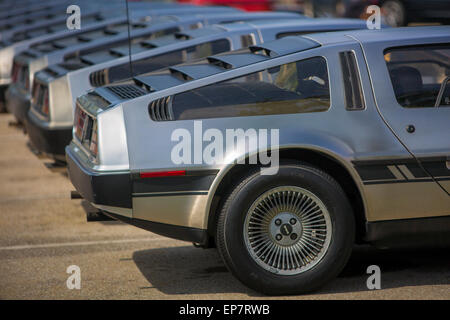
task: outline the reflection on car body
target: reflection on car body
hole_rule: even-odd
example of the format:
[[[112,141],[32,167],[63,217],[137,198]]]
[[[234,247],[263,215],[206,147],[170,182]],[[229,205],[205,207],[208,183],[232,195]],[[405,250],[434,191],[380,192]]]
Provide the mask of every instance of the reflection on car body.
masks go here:
[[[70,179],[80,194],[95,206],[112,217],[154,232],[207,246],[214,240],[226,265],[239,280],[256,290],[270,294],[287,294],[313,290],[336,276],[345,265],[355,240],[385,246],[447,240],[450,233],[449,106],[447,79],[449,73],[449,26],[408,28],[321,33],[284,38],[138,76],[131,81],[100,87],[77,99],[73,140],[66,150]],[[224,163],[174,163],[172,156],[174,130],[183,130],[193,137],[198,127],[225,135],[227,129],[241,129],[245,132],[279,129],[279,142],[271,151],[279,154],[279,167],[276,175],[262,175],[259,166],[241,160],[268,152],[250,147],[223,153]],[[204,143],[194,143],[191,148],[204,148]],[[432,63],[433,68],[421,66]]]
[[[131,49],[133,62],[131,66],[132,72],[136,75],[215,54],[282,37],[287,34],[300,34],[314,32],[351,29],[361,29],[365,27],[365,22],[361,20],[343,19],[299,19],[293,14],[281,14],[255,13],[246,15],[246,19],[252,21],[245,23],[230,23],[179,32],[172,35],[161,37],[132,44]],[[36,93],[44,90],[44,96],[33,103],[26,122],[30,140],[38,150],[55,158],[64,158],[64,148],[70,142],[73,120],[73,109],[76,97],[82,94],[93,87],[130,77],[129,50],[127,44],[94,52],[74,58],[36,73],[35,78]],[[274,20],[269,19],[257,20],[264,17],[278,19]],[[46,98],[48,103],[43,103]],[[293,17],[297,19],[287,19]]]
[[[61,62],[65,58],[79,54],[83,54],[119,42],[124,43],[128,41],[128,18],[119,9],[116,16],[110,18],[105,13],[101,17],[107,17],[99,22],[94,21],[86,26],[79,30],[67,30],[8,45],[0,50],[1,60],[6,61],[0,72],[8,77],[2,82],[9,83],[12,77],[14,65],[20,71],[18,79],[22,81],[12,83],[8,88],[6,105],[9,111],[14,114],[19,122],[23,122],[28,111],[31,86],[35,72],[51,64]],[[139,10],[131,11],[131,38],[149,37],[153,34],[157,35],[174,29],[178,25],[186,27],[199,23],[206,23],[205,14],[228,14],[237,13],[236,9],[221,7],[200,7],[186,8],[180,7],[164,8],[149,11]],[[152,4],[140,3],[135,5],[148,5],[151,9]],[[148,15],[154,18],[148,21]],[[218,21],[213,19],[213,23]],[[166,13],[172,16],[164,15]]]

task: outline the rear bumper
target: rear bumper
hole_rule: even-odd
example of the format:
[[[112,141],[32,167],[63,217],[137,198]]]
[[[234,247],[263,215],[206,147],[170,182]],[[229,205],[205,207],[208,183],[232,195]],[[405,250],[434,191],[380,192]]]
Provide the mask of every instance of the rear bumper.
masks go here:
[[[127,209],[132,209],[131,192],[131,176],[129,172],[98,173],[89,168],[84,167],[74,155],[70,147],[66,147],[66,158],[69,176],[72,183],[81,196],[92,204],[97,205]]]
[[[35,117],[29,112],[27,115],[25,123],[27,133],[32,144],[37,150],[56,160],[65,160],[65,148],[70,142],[72,138],[72,127],[62,128],[53,128],[45,127],[35,120]]]
[[[185,226],[169,224],[146,220],[132,217],[132,175],[128,172],[121,172],[99,173],[82,165],[72,150],[72,145],[66,147],[66,158],[69,176],[72,183],[82,197],[107,215],[115,219],[161,235],[180,240],[202,244],[206,244],[208,240],[207,230],[203,229]],[[123,214],[124,210],[130,212],[130,214]],[[167,202],[168,207],[171,202]]]
[[[15,84],[11,84],[5,94],[6,105],[6,109],[15,116],[18,122],[23,123],[26,121],[26,117],[30,106],[30,95],[25,93],[21,90]]]
[[[6,112],[6,103],[5,94],[8,87],[8,85],[0,85],[0,113],[2,112]]]

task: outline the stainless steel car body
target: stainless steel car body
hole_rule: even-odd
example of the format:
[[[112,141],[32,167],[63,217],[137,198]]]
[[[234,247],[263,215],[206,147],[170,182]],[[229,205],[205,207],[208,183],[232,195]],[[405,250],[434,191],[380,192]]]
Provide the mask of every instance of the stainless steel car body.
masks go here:
[[[125,44],[129,39],[127,20],[121,17],[116,18],[117,22],[103,23],[102,27],[95,25],[91,28],[84,28],[84,32],[35,44],[25,51],[14,57],[14,63],[17,68],[20,80],[11,84],[6,93],[6,107],[9,112],[13,113],[20,122],[24,121],[29,108],[30,94],[35,72],[44,68],[50,64],[61,62],[68,57],[95,51],[116,44]],[[176,15],[155,16],[149,21],[142,21],[146,19],[136,19],[131,22],[130,39],[148,39],[157,34],[169,34],[181,29],[187,29],[209,23],[215,23],[243,18],[249,14],[235,12],[233,8],[211,8],[214,13],[207,13],[186,14],[186,12]],[[210,9],[202,8],[206,12]],[[160,12],[159,9],[153,12]]]
[[[83,17],[83,29],[73,30],[57,30],[56,32],[42,35],[11,44],[5,39],[5,46],[0,48],[0,85],[8,85],[11,81],[11,75],[13,62],[13,58],[18,54],[36,45],[58,39],[77,36],[97,29],[104,28],[110,25],[126,22],[127,18],[126,11],[119,11],[111,13],[105,9],[106,15],[98,20],[92,18],[87,11],[86,21]],[[144,3],[138,3],[134,5],[130,4],[130,18],[135,19],[165,15],[177,14],[178,15],[189,15],[194,13],[233,12],[240,12],[235,9],[218,7],[211,7],[189,6],[185,5],[177,6],[161,7],[160,4]]]
[[[259,46],[270,56],[257,63],[241,61],[220,72],[202,76],[193,69],[182,65],[171,69],[180,72],[189,70],[192,81],[178,81],[179,85],[171,86],[157,81],[162,73],[151,73],[147,78],[139,77],[138,82],[151,87],[154,91],[130,100],[121,100],[107,87],[98,88],[78,101],[85,112],[98,122],[97,158],[75,137],[66,149],[71,179],[82,195],[86,195],[79,181],[79,171],[91,177],[123,174],[129,177],[130,186],[122,185],[130,198],[130,206],[116,206],[101,201],[93,204],[99,208],[114,214],[132,224],[152,222],[204,231],[208,229],[216,192],[236,166],[236,160],[249,157],[252,152],[228,154],[229,163],[221,165],[208,165],[201,163],[187,166],[174,164],[171,158],[171,150],[174,144],[170,137],[175,129],[185,128],[193,136],[197,134],[194,129],[194,120],[158,121],[150,119],[149,108],[152,102],[198,88],[312,57],[323,57],[327,62],[330,87],[331,105],[326,112],[214,118],[202,119],[201,125],[204,131],[214,128],[224,131],[229,128],[279,129],[279,147],[281,158],[286,150],[293,152],[305,151],[329,159],[348,174],[355,185],[362,202],[362,218],[367,228],[361,231],[368,242],[400,232],[396,230],[386,233],[371,232],[368,226],[379,222],[394,221],[415,222],[417,218],[450,217],[450,167],[448,158],[450,154],[450,107],[426,108],[403,108],[397,103],[391,83],[383,52],[387,48],[449,43],[450,27],[419,27],[408,28],[322,33],[286,38]],[[364,100],[364,109],[346,110],[344,102],[344,85],[339,57],[339,52],[354,52]],[[142,173],[174,170],[186,170],[212,177],[205,188],[190,189],[181,183],[179,189],[154,179],[143,179]],[[220,61],[231,61],[225,54],[213,57]],[[413,123],[417,129],[410,134],[404,128]],[[439,226],[448,233],[448,222]],[[96,100],[90,100],[90,95],[101,96]],[[420,229],[420,222],[410,232]],[[239,180],[240,176],[232,176],[233,181]]]
[[[42,5],[39,9],[32,12],[28,14],[20,15],[12,17],[5,19],[0,19],[0,40],[4,40],[4,33],[9,31],[17,26],[32,25],[37,22],[47,19],[51,19],[56,15],[60,15],[65,12],[67,5],[66,3],[58,1],[59,2],[50,2]]]
[[[0,12],[0,22],[6,21],[10,19],[25,17],[33,17],[37,13],[39,14],[40,12],[45,11],[52,8],[52,6],[59,5],[65,2],[63,1],[53,0],[46,3],[42,3],[41,1],[34,1],[30,3],[16,6],[16,3],[5,4],[2,8],[2,12]]]
[[[8,20],[9,29],[1,30],[0,35],[0,40],[3,47],[19,41],[36,37],[40,35],[53,33],[59,31],[67,30],[67,24],[68,14],[66,13],[68,5],[78,5],[82,11],[82,26],[91,22],[89,19],[84,20],[94,13],[100,14],[103,13],[105,17],[109,18],[118,17],[119,15],[126,16],[126,5],[121,1],[116,1],[112,2],[107,0],[101,0],[93,2],[86,0],[79,0],[75,1],[59,1],[55,7],[52,3],[41,4],[44,12],[31,18],[27,17],[26,23],[13,23]],[[152,4],[140,3],[130,3],[130,9],[131,13],[137,9],[141,10],[150,9],[166,9],[174,6],[173,4],[159,5]],[[105,4],[109,5],[105,8]]]
[[[271,20],[270,19],[247,22],[216,25],[190,31],[180,32],[174,35],[160,38],[149,42],[156,47],[130,56],[132,61],[144,61],[152,62],[152,57],[156,57],[183,49],[219,40],[227,40],[232,50],[240,49],[245,45],[241,38],[251,36],[252,42],[246,45],[256,44],[277,39],[284,34],[299,34],[334,30],[361,29],[365,28],[365,22],[361,20],[343,19],[300,19]],[[31,108],[27,119],[35,125],[43,129],[60,128],[71,129],[73,124],[73,109],[75,105],[76,98],[88,90],[93,88],[90,82],[90,76],[93,72],[117,66],[124,66],[123,78],[130,76],[126,71],[129,66],[130,57],[126,56],[115,59],[116,51],[108,50],[94,52],[93,62],[97,59],[107,60],[106,62],[97,64],[73,71],[64,70],[64,64],[49,67],[35,74],[35,81],[48,88],[49,96],[49,117],[43,117],[39,110],[41,106]],[[265,14],[267,18],[274,16],[280,18],[284,15]],[[81,61],[89,60],[89,56],[80,57]],[[142,73],[133,68],[135,74]],[[296,15],[291,14],[284,17],[288,18]],[[255,18],[261,17],[259,13]],[[248,19],[251,19],[250,13]]]

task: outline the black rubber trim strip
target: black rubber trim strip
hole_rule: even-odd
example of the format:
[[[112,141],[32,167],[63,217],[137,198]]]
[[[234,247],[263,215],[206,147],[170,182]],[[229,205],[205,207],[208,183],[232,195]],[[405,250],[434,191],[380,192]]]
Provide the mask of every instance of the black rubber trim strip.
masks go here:
[[[408,180],[392,180],[374,181],[364,181],[363,184],[365,185],[384,184],[403,183],[409,183],[426,182],[445,181],[446,181],[450,180],[450,177],[448,177],[443,178],[435,178],[434,180],[430,178],[428,179],[423,179],[425,178],[420,179]]]
[[[395,179],[395,177],[392,172],[388,169],[387,165],[356,165],[355,168],[359,175],[363,181],[372,180],[388,180]]]
[[[59,128],[55,129],[42,127],[38,125],[27,115],[25,123],[27,133],[31,142],[35,148],[39,151],[52,156],[61,156],[61,157],[65,155],[65,148],[70,142],[72,138],[72,128]]]
[[[191,196],[200,195],[207,195],[208,193],[208,191],[195,191],[191,192],[180,192],[160,193],[140,193],[134,194],[131,196],[136,197],[155,197],[174,196],[182,196],[193,195]]]
[[[186,171],[186,175],[182,176],[155,177],[149,178],[136,178],[136,174],[134,174],[132,194],[150,193],[183,192],[204,191],[208,191],[214,180],[218,171],[219,170],[196,170],[194,171]]]
[[[365,240],[369,242],[373,242],[394,245],[420,244],[443,243],[450,242],[450,215],[446,216],[425,218],[395,220],[372,222],[367,222]]]
[[[99,174],[83,167],[73,156],[68,146],[66,149],[66,158],[69,176],[72,183],[77,190],[85,200],[95,204],[126,208],[132,208],[131,185],[131,181],[130,174],[126,172],[107,174]]]
[[[403,170],[399,169],[400,173],[405,177],[406,181],[400,180],[396,180],[394,176],[387,167],[391,165],[405,165],[407,168],[415,178],[427,178],[431,181],[435,180],[438,181],[444,181],[450,179],[450,171],[446,166],[447,157],[423,157],[418,159],[423,167],[423,169],[415,159],[409,158],[402,159],[382,160],[352,161],[364,184],[393,183],[418,182],[424,182],[428,179],[409,179],[405,176]],[[386,180],[384,181],[370,181],[372,180]]]
[[[208,239],[207,230],[201,229],[167,224],[155,222],[139,219],[126,217],[108,212],[102,211],[103,213],[112,218],[157,234],[171,238],[201,244],[205,244]]]

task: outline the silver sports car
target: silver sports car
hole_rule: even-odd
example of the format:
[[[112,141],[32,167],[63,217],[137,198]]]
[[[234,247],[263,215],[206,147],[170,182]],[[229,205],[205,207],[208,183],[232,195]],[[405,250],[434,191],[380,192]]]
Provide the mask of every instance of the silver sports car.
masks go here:
[[[130,35],[132,39],[156,36],[182,29],[201,25],[208,22],[208,14],[217,15],[211,22],[215,23],[223,21],[218,17],[222,15],[232,16],[245,14],[232,8],[220,7],[194,7],[187,10],[182,6],[167,9],[135,10],[130,12],[131,20],[129,24],[126,15],[121,14],[122,10],[116,10],[115,16],[103,20],[97,23],[93,21],[79,30],[66,30],[20,42],[13,45],[8,45],[0,50],[0,73],[7,78],[1,81],[2,84],[12,82],[6,93],[6,106],[9,112],[14,113],[18,121],[22,123],[29,108],[27,101],[30,97],[31,86],[35,72],[55,63],[61,62],[66,58],[75,56],[79,54],[85,54],[116,43],[126,43],[128,39],[128,25],[130,25]],[[101,15],[110,17],[107,12]],[[163,14],[168,11],[168,15]]]
[[[157,233],[207,246],[214,242],[227,266],[238,279],[253,289],[269,294],[289,294],[313,290],[336,276],[345,265],[355,242],[367,242],[382,246],[447,241],[450,234],[450,66],[450,27],[440,26],[322,33],[287,37],[241,50],[221,54],[136,77],[131,81],[95,89],[77,100],[73,140],[66,150],[70,178],[81,196],[111,217]]]

